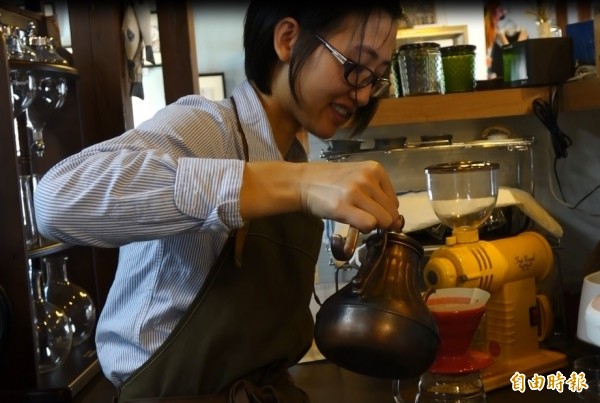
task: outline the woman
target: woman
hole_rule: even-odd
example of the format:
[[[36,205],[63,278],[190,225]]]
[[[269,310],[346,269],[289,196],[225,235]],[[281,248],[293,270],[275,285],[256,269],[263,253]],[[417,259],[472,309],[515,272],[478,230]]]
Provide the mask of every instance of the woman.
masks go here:
[[[200,402],[248,401],[250,395],[262,401],[303,402],[308,397],[291,382],[286,370],[297,362],[311,345],[313,325],[309,306],[322,231],[322,219],[333,219],[365,231],[399,226],[398,200],[386,171],[376,162],[342,163],[310,163],[295,134],[305,130],[325,140],[333,136],[340,127],[350,122],[356,134],[366,127],[377,105],[376,96],[389,90],[388,75],[401,8],[395,0],[337,0],[328,2],[252,1],[246,13],[244,36],[246,81],[234,90],[231,98],[216,103],[195,95],[187,96],[159,111],[153,118],[118,137],[92,146],[58,164],[45,175],[36,191],[35,199],[39,231],[46,237],[71,243],[120,248],[119,265],[97,328],[96,342],[103,373],[119,388],[119,400],[192,396]]]
[[[492,79],[503,78],[503,64],[502,47],[509,44],[528,39],[528,32],[523,28],[518,26],[509,18],[507,18],[507,10],[501,4],[501,2],[492,0],[486,3],[484,7],[485,34],[486,42],[486,59],[488,75],[488,79]]]
[[[488,75],[488,79],[502,78],[498,76],[498,66],[502,64],[501,46],[507,44],[502,42],[502,38],[499,35],[499,31],[498,26],[500,21],[505,18],[506,11],[499,0],[490,0],[484,6],[484,20],[485,28],[486,50],[486,62]]]

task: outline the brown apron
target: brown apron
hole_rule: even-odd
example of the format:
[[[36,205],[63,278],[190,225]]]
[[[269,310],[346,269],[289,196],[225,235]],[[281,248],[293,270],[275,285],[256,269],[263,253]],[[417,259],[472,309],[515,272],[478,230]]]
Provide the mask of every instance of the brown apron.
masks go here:
[[[308,396],[293,383],[286,369],[298,362],[311,346],[313,335],[313,319],[309,307],[314,281],[314,272],[319,252],[323,226],[322,220],[302,213],[290,213],[252,221],[245,229],[229,239],[209,273],[205,283],[186,313],[161,347],[119,388],[119,402],[236,403],[309,402]],[[241,265],[236,264],[236,245],[241,248]],[[245,146],[246,161],[248,154]]]

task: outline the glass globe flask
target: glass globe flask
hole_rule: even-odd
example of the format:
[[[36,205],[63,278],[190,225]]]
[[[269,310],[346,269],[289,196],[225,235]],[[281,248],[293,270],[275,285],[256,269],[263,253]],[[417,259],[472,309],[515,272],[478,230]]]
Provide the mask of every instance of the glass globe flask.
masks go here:
[[[32,150],[40,157],[42,157],[45,149],[45,143],[43,137],[43,131],[48,120],[56,110],[60,108],[64,105],[68,90],[67,81],[64,77],[48,76],[38,80],[37,94],[27,109],[27,116],[32,128]]]
[[[71,320],[71,328],[73,335],[73,346],[78,346],[87,340],[92,334],[96,320],[96,308],[91,298],[86,290],[68,280],[67,268],[68,256],[55,256],[44,257],[44,263],[46,271],[46,283],[44,289],[46,299],[64,310]]]
[[[63,309],[47,301],[42,291],[42,274],[40,270],[36,270],[30,267],[30,279],[31,283],[34,333],[34,343],[38,369],[40,373],[46,373],[60,366],[67,358],[71,350],[73,337],[70,319]]]

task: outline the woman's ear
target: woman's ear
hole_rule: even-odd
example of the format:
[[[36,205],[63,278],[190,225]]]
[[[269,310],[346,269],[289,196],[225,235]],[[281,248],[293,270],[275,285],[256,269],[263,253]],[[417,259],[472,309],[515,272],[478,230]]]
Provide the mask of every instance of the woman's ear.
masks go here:
[[[286,62],[290,59],[292,52],[294,46],[300,31],[300,28],[297,21],[290,17],[286,17],[277,23],[274,29],[274,44],[273,42],[274,49],[279,58],[282,62]]]

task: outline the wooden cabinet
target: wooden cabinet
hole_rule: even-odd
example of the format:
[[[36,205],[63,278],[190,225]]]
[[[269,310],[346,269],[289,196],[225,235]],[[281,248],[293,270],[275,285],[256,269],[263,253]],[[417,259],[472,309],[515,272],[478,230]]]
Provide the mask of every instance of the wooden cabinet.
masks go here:
[[[0,37],[0,118],[3,123],[0,127],[0,164],[2,188],[0,195],[0,215],[3,226],[0,232],[0,330],[2,334],[0,341],[0,401],[53,402],[69,401],[100,370],[96,355],[93,335],[84,343],[72,349],[65,363],[50,372],[41,373],[36,363],[34,329],[29,272],[30,267],[41,268],[43,258],[50,255],[63,254],[69,257],[68,272],[70,281],[84,288],[92,298],[99,313],[104,303],[116,266],[117,249],[100,249],[56,243],[41,239],[35,243],[28,245],[23,228],[19,179],[21,175],[36,174],[40,177],[52,166],[65,157],[77,152],[87,145],[122,133],[126,129],[125,109],[121,92],[123,74],[109,75],[101,84],[101,90],[89,85],[98,75],[98,65],[67,66],[8,60],[5,37]],[[49,116],[44,131],[45,151],[41,157],[32,151],[31,133],[25,112],[13,117],[10,72],[14,70],[27,72],[37,78],[52,76],[65,78],[68,90],[64,105]],[[0,24],[25,27],[34,21],[39,35],[46,35],[46,21],[42,14],[6,5],[0,5]],[[73,47],[77,62],[99,45],[90,46],[90,34],[81,36]],[[98,22],[120,27],[120,7],[112,11],[105,7],[106,15],[96,15]],[[88,20],[93,10],[81,7],[73,11],[71,18]],[[112,96],[111,109],[100,103],[98,93],[111,94],[111,88],[118,96]],[[117,46],[110,64],[119,68],[122,57]]]
[[[0,136],[2,143],[0,150],[0,208],[0,336],[0,401],[51,402],[66,402],[71,400],[87,382],[100,372],[93,337],[72,351],[66,363],[47,373],[38,372],[35,356],[28,265],[39,266],[45,256],[59,254],[69,255],[69,280],[87,290],[93,298],[99,316],[116,270],[118,250],[60,244],[44,241],[32,247],[27,245],[22,223],[18,176],[29,173],[42,175],[57,162],[89,145],[117,136],[133,126],[132,105],[129,91],[130,87],[121,28],[126,2],[85,1],[67,0],[71,38],[73,66],[69,68],[32,62],[27,64],[7,60],[5,39],[0,34],[0,123]],[[195,52],[186,48],[193,45],[193,23],[190,5],[186,2],[171,2],[157,0],[163,54],[172,56],[163,61],[165,92],[169,94],[168,104],[179,97],[198,91]],[[41,158],[30,152],[30,135],[25,114],[13,116],[9,72],[16,68],[28,69],[36,73],[60,74],[67,79],[68,92],[65,104],[47,120],[44,137],[46,148]],[[44,8],[44,1],[25,1],[25,7],[0,0],[0,24],[24,27],[34,21],[40,35],[47,35],[52,27],[40,11]],[[22,146],[17,156],[17,144]]]

